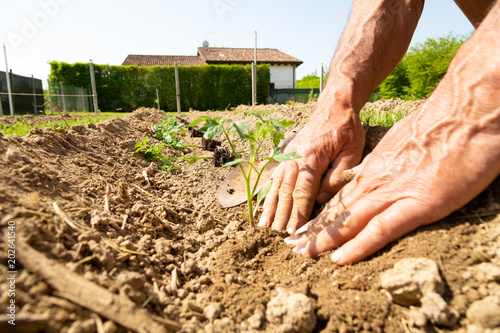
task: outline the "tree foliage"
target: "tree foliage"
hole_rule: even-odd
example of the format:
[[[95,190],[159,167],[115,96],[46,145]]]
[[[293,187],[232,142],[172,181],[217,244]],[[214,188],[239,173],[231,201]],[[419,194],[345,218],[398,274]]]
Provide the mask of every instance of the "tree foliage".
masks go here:
[[[305,76],[301,79],[296,81],[296,88],[299,89],[310,89],[314,88],[315,89],[319,89],[320,87],[320,77],[317,73],[316,71],[314,72],[309,74]],[[326,81],[327,75],[325,75],[323,84],[326,85]]]
[[[379,85],[381,98],[404,98],[408,99],[417,98],[424,98],[429,96],[444,76],[452,60],[459,48],[468,38],[456,36],[448,35],[444,37],[435,38],[429,38],[423,43],[419,43],[410,49],[402,60],[395,69],[380,86]]]

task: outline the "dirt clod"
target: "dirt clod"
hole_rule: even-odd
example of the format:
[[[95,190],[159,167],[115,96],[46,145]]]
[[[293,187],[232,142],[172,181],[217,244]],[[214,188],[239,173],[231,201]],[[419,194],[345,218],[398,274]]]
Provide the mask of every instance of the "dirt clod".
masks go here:
[[[420,303],[422,296],[430,292],[442,294],[444,287],[437,265],[434,261],[424,258],[410,258],[402,260],[395,264],[393,269],[388,270],[381,275],[381,279],[382,287],[388,291],[392,297],[393,301],[398,304],[405,305],[412,305]]]
[[[277,289],[278,294],[273,298],[269,302],[267,305],[266,316],[267,321],[274,325],[274,330],[277,332],[294,332],[305,333],[312,332],[316,324],[315,308],[313,302],[305,295],[288,291],[282,288]]]

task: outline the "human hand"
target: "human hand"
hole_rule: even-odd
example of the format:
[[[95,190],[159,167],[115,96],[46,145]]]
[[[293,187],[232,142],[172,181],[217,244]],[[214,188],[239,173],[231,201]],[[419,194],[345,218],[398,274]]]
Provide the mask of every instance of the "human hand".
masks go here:
[[[462,118],[448,115],[431,110],[435,112],[415,112],[395,125],[357,169],[359,173],[330,201],[320,215],[298,230],[296,235],[286,238],[285,243],[295,245],[294,252],[314,257],[323,252],[339,247],[331,256],[332,261],[339,265],[354,263],[374,253],[386,245],[420,226],[439,220],[464,205],[482,191],[500,173],[500,134],[491,135],[494,131],[481,131],[480,122],[464,122]]]
[[[321,203],[327,202],[344,184],[340,176],[341,172],[354,166],[359,163],[364,145],[364,131],[358,116],[353,112],[345,110],[324,110],[320,108],[315,113],[309,122],[296,136],[286,148],[285,152],[297,152],[302,158],[280,163],[274,174],[272,187],[266,197],[263,214],[259,222],[259,227],[272,227],[278,230],[287,229],[291,234],[308,220],[316,199]]]

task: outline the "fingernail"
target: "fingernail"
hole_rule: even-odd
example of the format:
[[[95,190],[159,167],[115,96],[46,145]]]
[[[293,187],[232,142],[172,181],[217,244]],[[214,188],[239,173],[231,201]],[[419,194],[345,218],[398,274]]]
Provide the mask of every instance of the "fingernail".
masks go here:
[[[295,242],[299,237],[295,236],[292,236],[285,238],[284,241],[286,244],[291,244]]]
[[[335,263],[337,263],[342,259],[343,255],[343,250],[341,249],[337,249],[331,256],[331,260]]]
[[[295,228],[288,228],[287,231],[290,235],[294,235],[295,230],[293,229]]]
[[[267,222],[268,220],[267,216],[262,216],[259,221],[258,226],[259,227],[265,227],[267,226]]]
[[[298,254],[302,254],[302,255],[304,254],[306,250],[305,245],[307,244],[303,243],[305,244],[301,244],[295,247],[295,248],[292,250]]]
[[[308,225],[306,224],[295,231],[295,234],[299,234],[307,231],[307,229]]]

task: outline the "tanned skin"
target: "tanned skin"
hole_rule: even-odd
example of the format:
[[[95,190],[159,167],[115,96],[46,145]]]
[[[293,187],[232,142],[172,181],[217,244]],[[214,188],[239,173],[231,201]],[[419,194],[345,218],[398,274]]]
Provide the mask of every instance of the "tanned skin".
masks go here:
[[[500,4],[493,1],[455,1],[477,29],[471,38],[461,47],[442,81],[421,108],[393,126],[371,154],[364,159],[355,178],[345,188],[340,173],[359,164],[364,144],[364,133],[358,113],[373,91],[390,73],[405,54],[423,9],[424,0],[392,0],[354,1],[351,15],[331,64],[328,83],[318,101],[317,107],[309,122],[284,151],[296,151],[302,158],[280,164],[274,175],[272,188],[267,196],[259,226],[288,231],[297,235],[285,239],[287,243],[295,245],[295,252],[314,257],[322,252],[337,248],[331,258],[336,264],[341,265],[357,262],[418,227],[437,221],[464,205],[478,194],[500,174]],[[324,211],[314,220],[308,222],[315,200],[321,203],[329,202]]]

